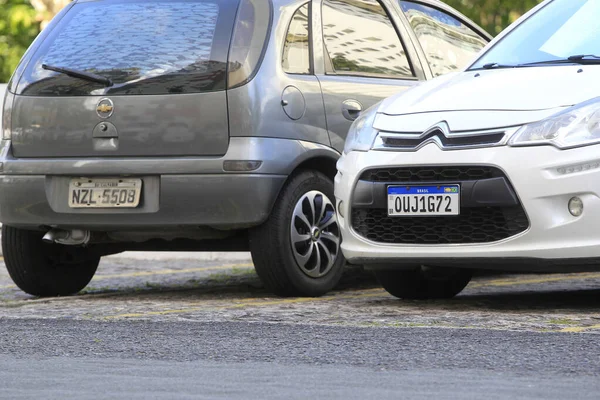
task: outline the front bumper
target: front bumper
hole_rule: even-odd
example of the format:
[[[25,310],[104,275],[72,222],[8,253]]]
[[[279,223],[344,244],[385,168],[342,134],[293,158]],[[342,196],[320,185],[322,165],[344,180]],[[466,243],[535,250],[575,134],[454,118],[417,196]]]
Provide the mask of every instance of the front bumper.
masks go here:
[[[156,228],[165,229],[176,229],[184,227],[210,227],[223,230],[240,229],[258,225],[267,219],[280,191],[288,176],[298,164],[311,157],[334,151],[324,146],[295,140],[264,138],[231,138],[228,153],[222,157],[98,158],[15,159],[11,154],[9,141],[2,141],[0,157],[0,222],[13,226],[27,228],[51,227],[85,229],[103,231],[124,229],[131,230]],[[74,177],[140,177],[143,181],[141,205],[134,209],[70,209],[67,204],[69,180]],[[224,162],[228,160],[262,160],[260,168],[251,172],[224,172]]]
[[[509,264],[519,260],[536,260],[550,264],[561,264],[561,259],[577,265],[578,261],[587,264],[600,262],[600,156],[600,145],[562,151],[549,146],[514,148],[506,146],[480,149],[444,151],[434,144],[430,144],[415,152],[372,151],[366,152],[352,152],[342,157],[338,163],[335,192],[340,210],[340,224],[343,235],[342,250],[347,259],[354,263],[381,264],[432,263],[443,264],[470,263],[483,260]],[[388,244],[371,241],[358,234],[352,227],[350,219],[354,192],[358,179],[365,170],[380,167],[456,166],[454,165],[493,166],[502,170],[512,185],[529,221],[529,228],[523,232],[505,239],[487,243],[418,245],[412,244]],[[569,213],[567,204],[573,196],[581,197],[584,204],[584,214],[576,218]],[[398,223],[403,223],[400,216]]]

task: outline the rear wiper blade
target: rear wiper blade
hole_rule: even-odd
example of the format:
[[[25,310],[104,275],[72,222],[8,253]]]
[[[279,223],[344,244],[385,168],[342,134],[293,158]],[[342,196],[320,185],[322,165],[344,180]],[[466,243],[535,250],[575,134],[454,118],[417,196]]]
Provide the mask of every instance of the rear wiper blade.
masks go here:
[[[105,77],[95,74],[62,67],[58,67],[45,64],[41,64],[43,69],[65,74],[65,75],[98,83],[102,84],[108,87],[112,86],[113,82],[109,78]]]
[[[578,64],[589,65],[600,64],[600,56],[594,55],[573,55],[563,59],[548,60],[533,62],[522,64],[519,66],[531,66],[549,64],[563,64],[574,63]]]

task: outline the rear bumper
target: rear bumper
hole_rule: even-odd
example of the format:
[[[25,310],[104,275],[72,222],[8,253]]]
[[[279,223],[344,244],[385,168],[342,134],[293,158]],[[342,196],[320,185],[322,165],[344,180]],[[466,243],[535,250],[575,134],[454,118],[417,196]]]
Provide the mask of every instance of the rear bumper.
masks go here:
[[[267,219],[273,204],[287,176],[276,175],[244,174],[246,175],[175,175],[141,176],[143,183],[142,204],[136,209],[68,209],[66,203],[68,194],[65,183],[69,178],[39,175],[29,175],[25,176],[8,175],[0,176],[0,221],[8,225],[22,227],[32,227],[48,226],[64,228],[84,228],[94,230],[109,230],[118,229],[196,226],[207,226],[223,229],[238,229],[260,224]]]
[[[327,147],[295,140],[260,138],[231,138],[228,154],[222,157],[113,158],[49,159],[14,159],[10,153],[10,141],[3,142],[0,154],[0,222],[11,226],[35,228],[39,227],[82,228],[93,230],[143,229],[160,228],[177,229],[181,227],[205,226],[220,229],[241,229],[258,225],[266,220],[288,175],[305,159],[327,154],[332,158],[333,151]],[[123,176],[140,177],[143,181],[142,202],[136,209],[70,209],[67,205],[69,180],[74,177],[119,177]],[[223,168],[224,161],[253,160],[262,161],[261,167],[251,172],[226,172]]]

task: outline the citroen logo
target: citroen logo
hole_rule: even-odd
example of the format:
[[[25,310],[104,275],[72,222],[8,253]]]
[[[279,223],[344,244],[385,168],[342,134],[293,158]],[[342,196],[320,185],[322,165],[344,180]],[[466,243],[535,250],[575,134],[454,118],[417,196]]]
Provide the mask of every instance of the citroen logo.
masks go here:
[[[440,134],[446,137],[450,137],[450,129],[448,125],[445,121],[443,121],[426,130],[422,135],[423,137],[428,136],[432,136],[432,134],[436,135],[440,135]]]
[[[106,119],[111,117],[114,111],[114,106],[113,101],[107,98],[105,98],[100,100],[98,104],[96,109],[97,115],[101,118]]]

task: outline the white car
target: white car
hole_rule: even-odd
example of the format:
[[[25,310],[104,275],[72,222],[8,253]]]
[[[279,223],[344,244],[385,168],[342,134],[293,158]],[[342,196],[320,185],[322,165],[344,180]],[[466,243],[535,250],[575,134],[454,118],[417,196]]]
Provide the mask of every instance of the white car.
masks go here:
[[[353,125],[348,135],[343,157],[339,160],[335,191],[343,240],[342,251],[350,262],[372,269],[385,289],[394,296],[402,298],[441,298],[455,296],[467,285],[475,268],[529,271],[577,271],[600,270],[600,81],[600,0],[547,0],[525,15],[487,46],[472,65],[462,72],[436,79],[384,101],[365,112]]]

